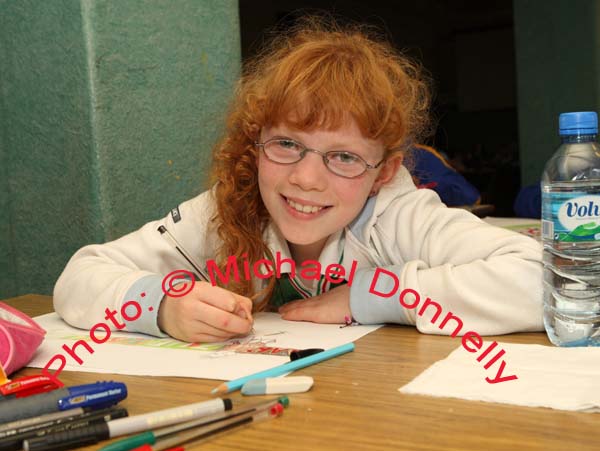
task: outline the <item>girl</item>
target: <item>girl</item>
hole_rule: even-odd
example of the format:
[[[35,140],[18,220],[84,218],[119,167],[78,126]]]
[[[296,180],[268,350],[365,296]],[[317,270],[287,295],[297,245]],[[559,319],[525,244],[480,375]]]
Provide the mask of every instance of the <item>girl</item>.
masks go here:
[[[542,330],[541,249],[531,238],[487,225],[466,211],[447,208],[433,191],[416,189],[403,162],[407,150],[427,128],[429,91],[417,67],[384,43],[355,28],[343,29],[311,19],[286,35],[278,37],[265,52],[245,68],[228,118],[226,135],[215,147],[210,190],[184,203],[171,214],[111,243],[86,246],[74,255],[56,284],[54,295],[55,310],[71,325],[87,328],[117,312],[128,299],[140,302],[142,313],[136,321],[113,323],[115,327],[161,336],[166,334],[185,341],[221,341],[252,330],[252,311],[278,307],[283,319],[341,324],[351,318],[361,323],[408,323],[427,333],[450,333],[434,325],[435,308],[418,312],[383,294],[410,288],[463,320],[465,326],[482,334]],[[248,278],[219,277],[220,287],[201,281],[183,298],[164,294],[160,284],[166,273],[190,266],[156,231],[163,224],[198,262],[214,261],[224,275],[233,262],[285,261],[283,275],[264,278],[274,267],[263,262],[260,273]],[[314,271],[337,267],[338,279]],[[388,276],[375,278],[377,269],[385,270]]]

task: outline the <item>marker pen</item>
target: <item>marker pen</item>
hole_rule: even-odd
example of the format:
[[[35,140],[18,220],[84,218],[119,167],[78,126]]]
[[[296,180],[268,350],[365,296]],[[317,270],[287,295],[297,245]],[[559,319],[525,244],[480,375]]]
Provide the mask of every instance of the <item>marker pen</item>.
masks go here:
[[[53,422],[45,423],[20,430],[15,430],[15,434],[10,434],[0,440],[0,451],[16,451],[21,450],[24,440],[47,436],[47,435],[63,431],[69,431],[84,427],[101,423],[120,418],[126,417],[128,413],[126,409],[119,407],[114,407],[106,409],[102,409],[85,413],[76,417],[62,420],[56,420]]]
[[[38,416],[43,414],[71,409],[77,407],[92,407],[98,409],[116,404],[127,396],[127,389],[124,383],[117,382],[99,382],[77,386],[60,388],[46,393],[20,398],[6,400],[0,403],[0,423]]]
[[[24,451],[62,450],[75,448],[93,444],[103,440],[127,434],[131,434],[198,418],[231,409],[233,404],[230,399],[217,398],[212,400],[182,406],[150,413],[112,420],[106,423],[93,425],[70,431],[60,432],[41,437],[23,441],[23,447]]]
[[[59,420],[79,415],[91,410],[90,408],[82,409],[84,408],[75,408],[62,411],[56,412],[18,420],[0,425],[0,437],[5,437],[2,434],[8,431],[20,428],[33,426],[50,421]]]
[[[83,409],[71,409],[61,412],[68,415],[57,416],[59,413],[49,414],[34,418],[44,418],[41,421],[29,424],[18,424],[24,420],[17,421],[15,427],[0,431],[0,442],[5,438],[18,436],[20,434],[32,432],[52,428],[75,421],[98,418],[117,410],[126,411],[122,407],[112,407],[87,411]]]

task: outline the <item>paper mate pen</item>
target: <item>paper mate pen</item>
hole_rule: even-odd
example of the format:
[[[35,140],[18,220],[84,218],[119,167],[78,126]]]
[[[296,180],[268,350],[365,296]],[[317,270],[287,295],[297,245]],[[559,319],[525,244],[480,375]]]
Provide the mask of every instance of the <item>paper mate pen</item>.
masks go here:
[[[108,407],[117,403],[127,397],[127,389],[124,383],[108,381],[62,388],[45,393],[22,398],[12,399],[0,402],[0,424],[5,422],[12,421],[58,411],[81,407],[90,407],[96,409]]]

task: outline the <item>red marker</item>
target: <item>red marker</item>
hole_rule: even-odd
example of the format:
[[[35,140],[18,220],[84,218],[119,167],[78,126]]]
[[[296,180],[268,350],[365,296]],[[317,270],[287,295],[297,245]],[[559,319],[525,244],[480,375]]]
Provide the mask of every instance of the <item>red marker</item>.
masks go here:
[[[55,377],[44,375],[35,375],[31,376],[25,376],[4,384],[0,386],[0,402],[12,398],[20,398],[51,391],[62,387],[65,385]]]

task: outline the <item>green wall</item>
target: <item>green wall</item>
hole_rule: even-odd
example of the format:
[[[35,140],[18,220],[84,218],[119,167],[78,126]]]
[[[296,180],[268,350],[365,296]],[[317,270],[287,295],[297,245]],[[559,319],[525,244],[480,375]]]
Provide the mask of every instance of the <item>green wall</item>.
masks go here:
[[[558,131],[558,113],[574,111],[600,110],[600,0],[544,0],[513,0],[516,55],[520,151],[522,182],[528,184],[539,181],[544,165],[559,144]]]
[[[240,69],[240,50],[238,8],[236,0],[130,0],[124,1],[102,0],[0,0],[0,82],[2,127],[0,145],[0,298],[28,293],[51,294],[54,283],[70,256],[84,244],[113,240],[148,221],[165,215],[170,209],[203,189],[212,145],[222,129],[224,112]]]

